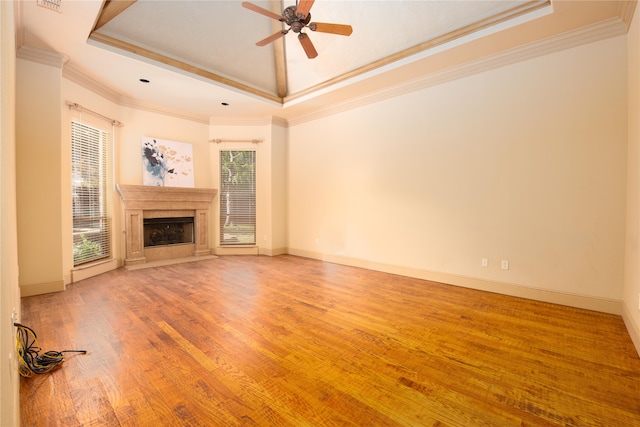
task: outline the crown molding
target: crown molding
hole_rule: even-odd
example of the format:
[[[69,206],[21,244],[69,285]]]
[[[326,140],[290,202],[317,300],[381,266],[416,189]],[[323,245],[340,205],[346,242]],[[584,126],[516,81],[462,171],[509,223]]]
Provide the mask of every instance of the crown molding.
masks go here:
[[[244,83],[229,78],[221,74],[214,73],[182,61],[150,50],[140,46],[94,31],[89,36],[90,41],[145,58],[153,63],[162,64],[181,71],[196,75],[211,81],[219,83],[224,85],[270,101],[275,102],[281,105],[283,101],[282,98]]]
[[[49,50],[28,45],[23,45],[16,51],[16,56],[17,58],[50,66],[62,69],[64,65],[69,59],[67,55]]]
[[[631,1],[624,1],[620,3],[620,10],[618,15],[626,25],[628,31],[631,25],[632,18],[633,18],[637,3],[637,0]]]
[[[284,118],[279,117],[275,116],[272,116],[271,119],[271,125],[287,128],[289,127],[289,125],[288,121]]]
[[[91,78],[71,64],[71,63],[67,63],[63,69],[63,77],[117,104],[121,101],[121,94],[92,78]]]
[[[288,127],[289,125],[287,120],[283,118],[275,116],[269,116],[267,117],[211,117],[209,120],[209,124],[213,126],[262,126],[271,125],[283,127]]]
[[[157,113],[205,124],[208,124],[208,117],[200,115],[188,113],[180,110],[164,107],[123,96],[118,92],[90,77],[70,64],[67,64],[63,70],[63,77],[121,106]]]
[[[68,62],[69,58],[63,54],[27,45],[23,45],[16,53],[17,58],[47,65],[62,69],[62,76],[68,80],[75,83],[108,100],[122,106],[178,118],[205,124],[218,125],[251,126],[277,125],[284,127],[288,126],[286,119],[273,116],[260,118],[210,118],[210,117],[161,106],[127,97],[94,79]]]
[[[268,124],[266,119],[261,117],[210,117],[209,120],[209,125],[214,126],[263,126]]]
[[[371,92],[357,98],[307,113],[288,118],[288,126],[293,126],[353,109],[451,81],[489,70],[498,68],[564,50],[626,34],[627,30],[627,23],[622,18],[614,18],[532,43],[527,44],[476,60],[471,61],[392,86],[377,91]]]
[[[186,120],[194,121],[198,123],[207,124],[209,123],[209,118],[203,115],[191,113],[176,109],[169,108],[123,96],[119,101],[119,105],[122,106],[164,115]]]
[[[15,46],[16,52],[22,46],[24,45],[25,35],[23,5],[24,2],[14,2],[14,11],[15,33]]]

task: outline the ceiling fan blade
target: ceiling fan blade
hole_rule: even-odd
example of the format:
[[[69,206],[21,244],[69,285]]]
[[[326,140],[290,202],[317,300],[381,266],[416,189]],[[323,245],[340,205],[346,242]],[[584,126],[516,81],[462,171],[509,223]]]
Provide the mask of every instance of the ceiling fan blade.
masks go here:
[[[336,34],[339,35],[347,36],[351,35],[352,31],[352,27],[350,25],[338,24],[326,23],[316,22],[312,22],[307,26],[313,31]]]
[[[310,39],[306,33],[299,33],[298,38],[306,54],[309,59],[312,59],[318,56],[318,54]]]
[[[300,16],[303,18],[307,16],[315,0],[300,0],[296,8],[296,15]]]
[[[265,46],[282,37],[288,33],[288,30],[283,30],[276,33],[275,33],[268,37],[256,43],[257,46]]]
[[[261,14],[270,18],[280,21],[282,20],[282,16],[275,14],[275,13],[249,2],[241,2],[242,6],[248,9]]]

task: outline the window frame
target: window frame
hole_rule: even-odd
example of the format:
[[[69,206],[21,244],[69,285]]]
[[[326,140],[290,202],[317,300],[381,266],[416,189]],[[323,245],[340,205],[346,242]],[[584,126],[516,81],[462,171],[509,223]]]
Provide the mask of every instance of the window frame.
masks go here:
[[[113,259],[113,253],[112,244],[113,240],[111,196],[110,191],[112,184],[112,156],[113,138],[112,133],[76,120],[71,120],[71,175],[73,264],[74,268],[98,261]]]
[[[219,164],[218,170],[219,178],[219,213],[218,217],[219,223],[219,236],[218,240],[220,247],[255,247],[257,243],[257,173],[258,153],[257,149],[220,149],[218,158]],[[233,213],[229,204],[233,195],[228,193],[227,181],[229,177],[224,174],[225,161],[222,156],[229,152],[236,153],[251,153],[253,163],[250,171],[244,170],[243,173],[249,173],[249,178],[253,182],[235,183],[247,185],[246,191],[241,191],[235,195],[236,203],[242,203],[244,207]],[[236,230],[231,229],[235,226]]]

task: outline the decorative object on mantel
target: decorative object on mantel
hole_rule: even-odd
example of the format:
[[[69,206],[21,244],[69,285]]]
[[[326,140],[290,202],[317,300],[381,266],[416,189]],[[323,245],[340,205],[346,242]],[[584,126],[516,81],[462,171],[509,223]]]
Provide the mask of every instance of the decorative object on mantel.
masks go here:
[[[148,137],[142,137],[142,153],[143,185],[152,186],[183,187],[194,187],[192,145],[190,144]]]

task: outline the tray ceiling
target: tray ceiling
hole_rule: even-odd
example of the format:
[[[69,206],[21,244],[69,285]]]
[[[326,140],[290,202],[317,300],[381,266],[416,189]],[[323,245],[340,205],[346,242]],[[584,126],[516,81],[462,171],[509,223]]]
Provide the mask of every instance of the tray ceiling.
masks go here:
[[[284,37],[284,57],[287,93],[277,93],[276,59],[273,45],[257,47],[256,42],[283,28],[281,23],[242,7],[240,1],[164,1],[138,0],[92,33],[92,39],[214,79],[225,80],[239,88],[270,98],[294,97],[337,79],[348,77],[368,69],[381,66],[392,60],[462,37],[536,9],[547,4],[546,0],[448,1],[383,0],[349,1],[317,0],[311,8],[312,21],[350,24],[354,29],[353,35],[348,37],[305,30],[319,53],[318,58],[308,59],[293,32]],[[279,16],[283,8],[291,4],[279,2],[253,1],[256,5],[275,11]]]
[[[352,36],[345,36],[307,31],[319,55],[308,60],[293,31],[264,48],[254,44],[282,28],[282,23],[242,7],[241,0],[111,0],[61,0],[57,11],[38,6],[36,1],[20,1],[16,15],[18,56],[33,58],[34,50],[57,53],[65,58],[63,72],[66,77],[125,105],[179,115],[202,121],[278,117],[291,121],[301,120],[323,111],[334,111],[338,105],[358,105],[382,94],[402,92],[401,87],[424,87],[427,81],[438,82],[480,70],[480,62],[494,66],[625,33],[635,10],[635,1],[604,0],[600,1],[550,0],[517,1],[505,0],[316,0],[311,9],[312,21],[346,24],[353,26]],[[279,14],[290,2],[256,0],[251,2]]]

